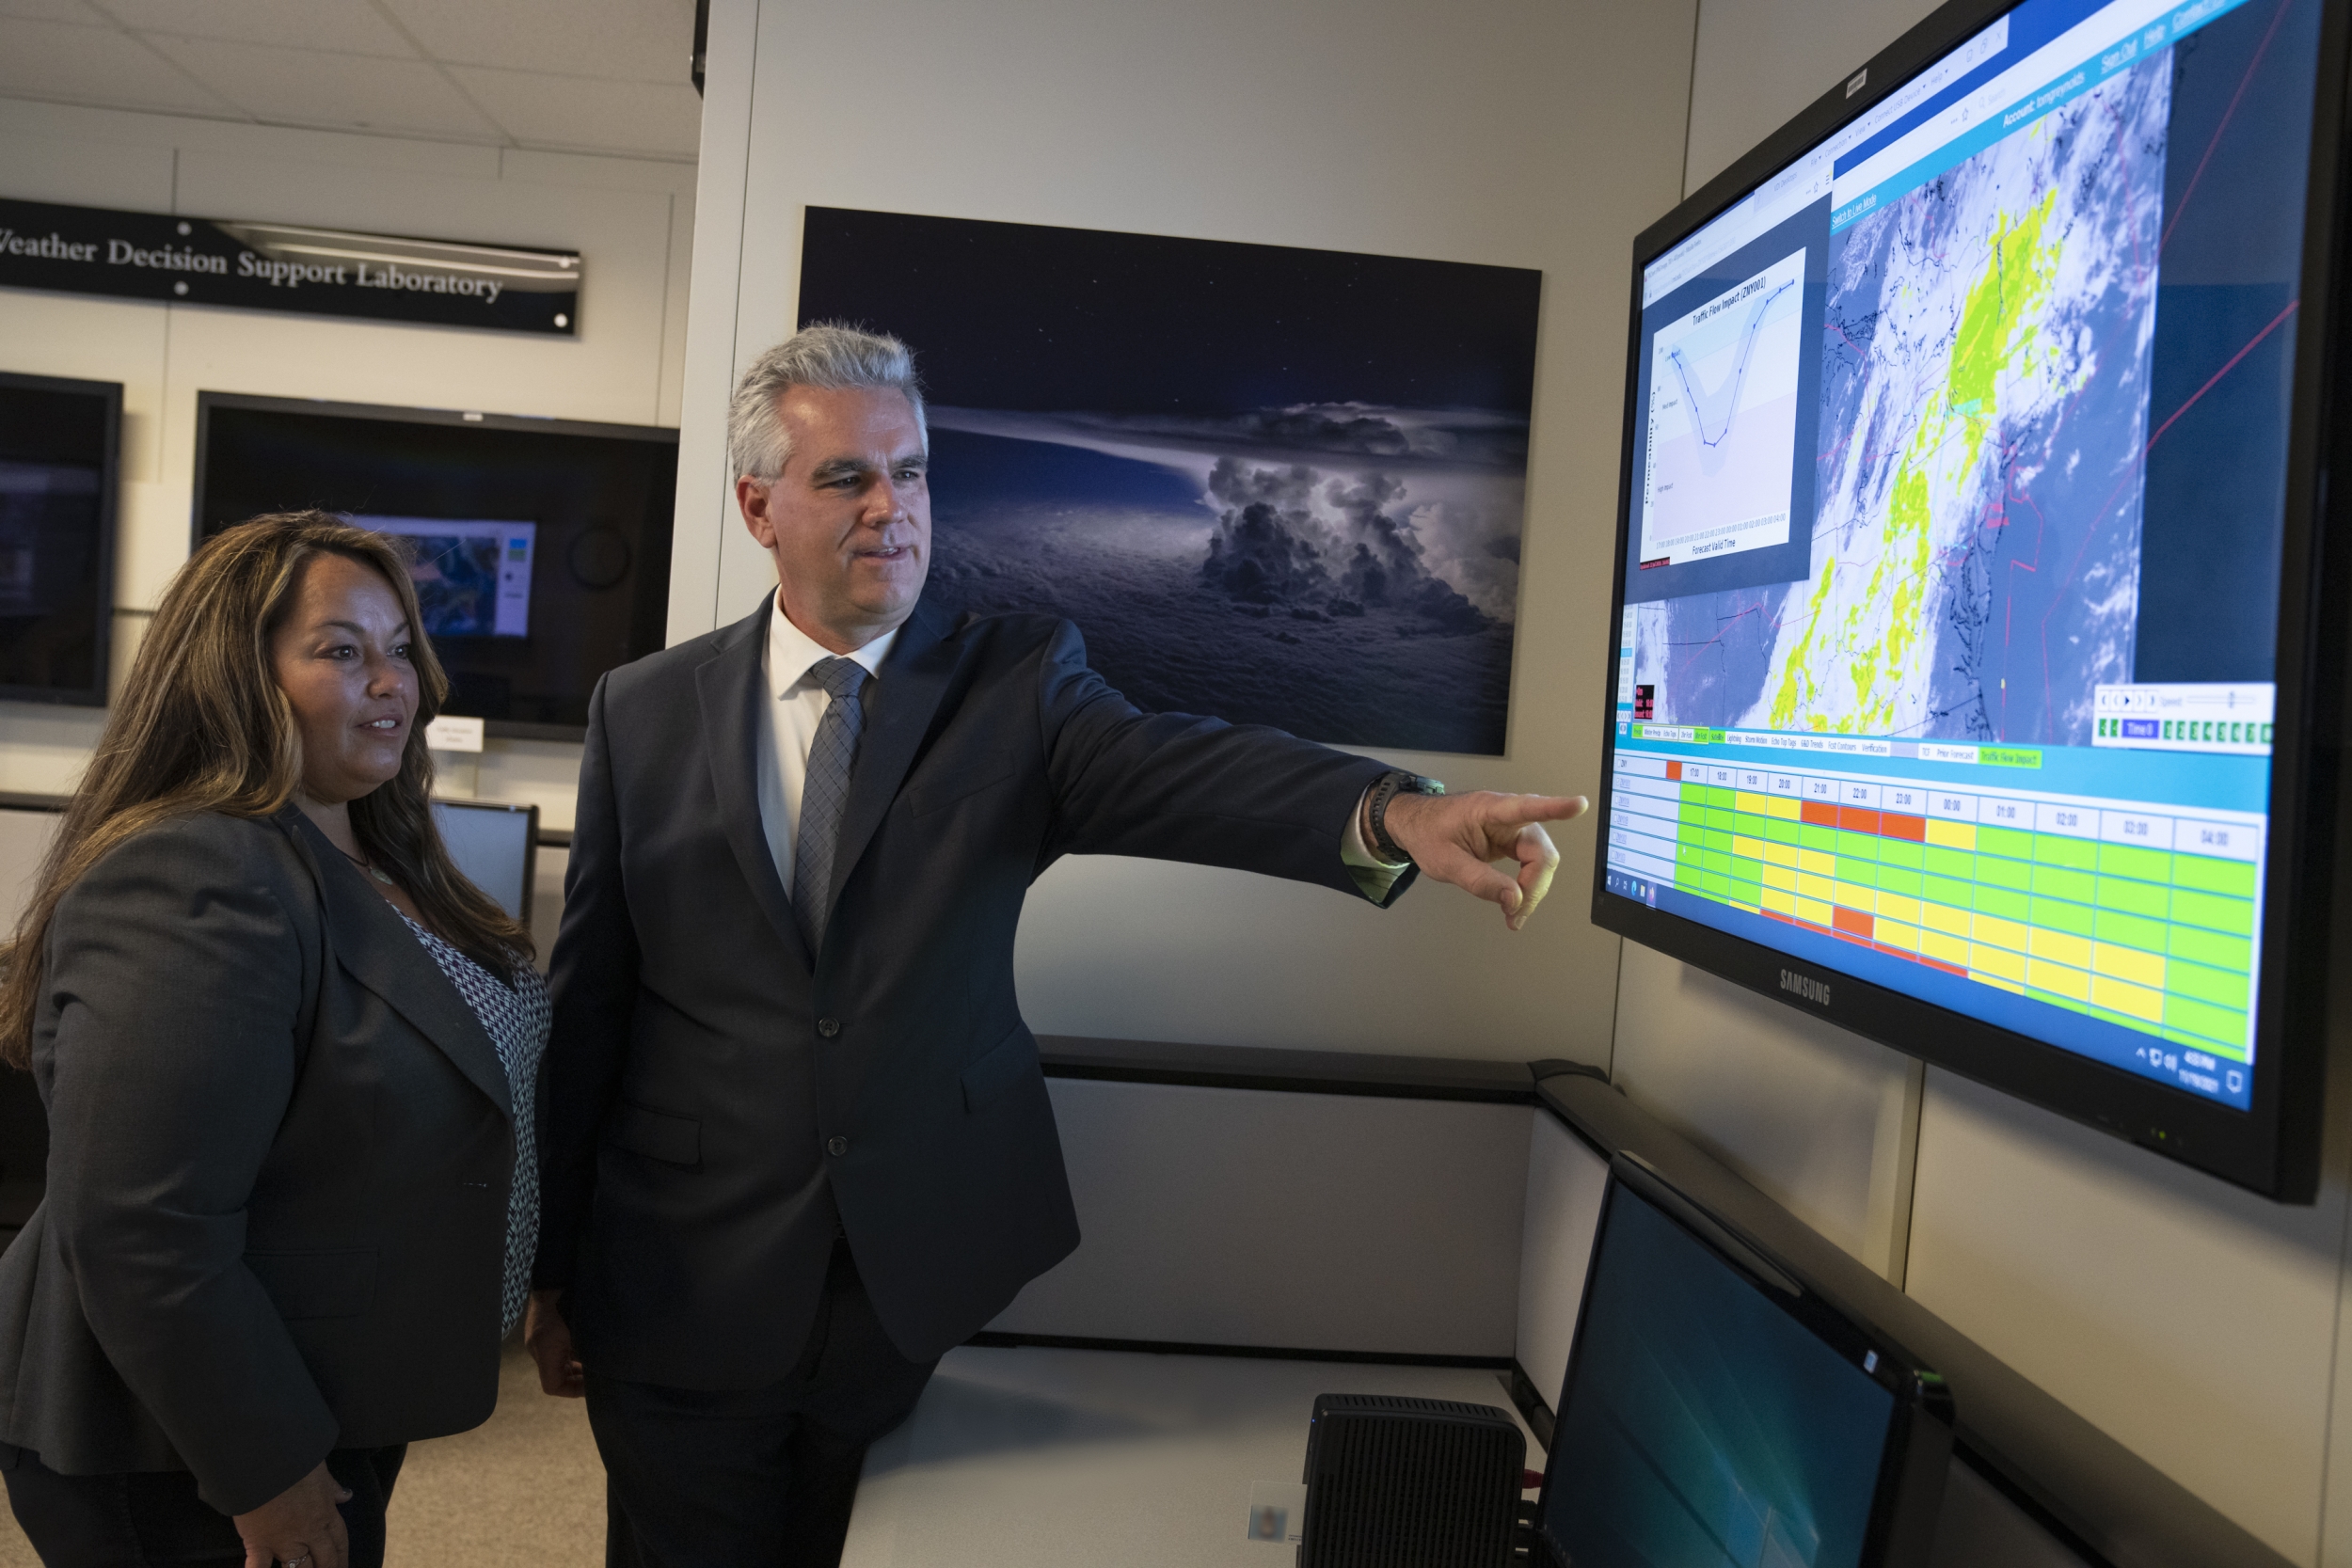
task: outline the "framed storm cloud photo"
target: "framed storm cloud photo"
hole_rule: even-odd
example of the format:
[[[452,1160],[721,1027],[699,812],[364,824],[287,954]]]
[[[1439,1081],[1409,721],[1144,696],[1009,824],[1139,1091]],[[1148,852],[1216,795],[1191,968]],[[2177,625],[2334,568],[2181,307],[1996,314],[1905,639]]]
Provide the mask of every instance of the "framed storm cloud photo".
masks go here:
[[[1488,755],[1504,752],[1540,285],[1537,271],[1295,248],[811,207],[806,213],[798,312],[802,322],[838,321],[896,334],[914,348],[930,402],[934,550],[928,595],[949,610],[1027,610],[1065,615],[1081,628],[1094,667],[1139,706],[1269,724],[1323,743]]]

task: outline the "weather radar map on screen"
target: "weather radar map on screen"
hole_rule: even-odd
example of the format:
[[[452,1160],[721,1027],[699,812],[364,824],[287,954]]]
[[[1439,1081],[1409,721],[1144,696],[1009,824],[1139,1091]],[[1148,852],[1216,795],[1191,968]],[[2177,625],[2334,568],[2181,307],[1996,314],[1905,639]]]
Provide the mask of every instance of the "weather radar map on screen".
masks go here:
[[[2224,1104],[2250,1105],[2287,446],[2320,0],[2026,0],[1646,265],[1641,274],[1607,890]]]
[[[534,522],[356,515],[350,519],[358,526],[407,538],[413,552],[410,571],[429,635],[436,637],[524,637],[528,635],[532,558],[537,530]]]

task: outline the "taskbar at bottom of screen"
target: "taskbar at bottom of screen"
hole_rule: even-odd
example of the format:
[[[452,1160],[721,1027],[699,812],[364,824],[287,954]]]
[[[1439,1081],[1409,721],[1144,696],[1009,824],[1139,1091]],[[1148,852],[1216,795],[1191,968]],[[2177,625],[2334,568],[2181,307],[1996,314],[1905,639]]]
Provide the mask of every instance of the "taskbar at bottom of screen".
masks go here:
[[[2172,1041],[2152,1038],[2118,1025],[1852,943],[1794,923],[1769,919],[1637,873],[1611,868],[1604,884],[1608,892],[1879,986],[2236,1110],[2251,1109],[2251,1063],[2236,1063]]]

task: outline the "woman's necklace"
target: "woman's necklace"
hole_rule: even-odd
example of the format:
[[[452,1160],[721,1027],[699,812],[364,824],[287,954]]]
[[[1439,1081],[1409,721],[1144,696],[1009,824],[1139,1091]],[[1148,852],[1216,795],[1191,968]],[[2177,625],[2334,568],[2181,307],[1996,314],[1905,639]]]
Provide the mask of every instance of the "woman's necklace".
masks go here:
[[[381,884],[388,887],[396,885],[392,877],[386,871],[370,861],[342,850],[337,846],[338,851]]]

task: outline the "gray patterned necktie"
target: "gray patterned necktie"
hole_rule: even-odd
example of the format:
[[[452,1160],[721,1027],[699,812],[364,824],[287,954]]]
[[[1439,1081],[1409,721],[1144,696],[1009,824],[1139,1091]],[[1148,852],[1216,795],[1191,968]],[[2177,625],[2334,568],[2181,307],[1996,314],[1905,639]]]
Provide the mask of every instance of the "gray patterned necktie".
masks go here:
[[[849,657],[828,657],[814,664],[804,677],[831,692],[832,700],[820,721],[807,760],[795,851],[792,905],[812,957],[818,948],[829,911],[825,908],[849,792],[851,768],[863,724],[863,712],[858,694],[868,672]]]

